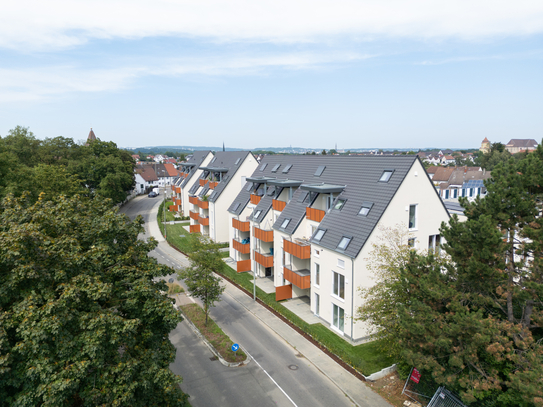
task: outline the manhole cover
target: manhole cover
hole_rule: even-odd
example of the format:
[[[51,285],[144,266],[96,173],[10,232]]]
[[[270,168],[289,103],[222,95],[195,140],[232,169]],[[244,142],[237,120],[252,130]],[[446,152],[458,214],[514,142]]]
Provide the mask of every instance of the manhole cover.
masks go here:
[[[298,370],[298,366],[296,365],[290,365],[287,367],[291,370]]]

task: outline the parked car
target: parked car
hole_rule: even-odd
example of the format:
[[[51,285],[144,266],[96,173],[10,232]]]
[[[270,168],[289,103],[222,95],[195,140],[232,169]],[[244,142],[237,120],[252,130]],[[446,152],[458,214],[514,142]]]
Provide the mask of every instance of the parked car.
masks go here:
[[[153,198],[158,196],[159,195],[155,192],[153,191],[149,193],[148,196],[148,197]]]

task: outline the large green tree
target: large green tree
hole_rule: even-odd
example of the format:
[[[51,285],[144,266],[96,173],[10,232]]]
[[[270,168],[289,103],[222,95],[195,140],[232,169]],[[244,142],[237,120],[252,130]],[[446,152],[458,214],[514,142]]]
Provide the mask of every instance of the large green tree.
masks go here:
[[[141,217],[132,223],[107,201],[98,198],[91,200],[77,196],[70,198],[39,199],[34,203],[25,195],[19,199],[9,196],[2,201],[0,209],[0,406],[182,406],[187,398],[177,386],[181,379],[169,370],[169,364],[174,360],[175,351],[167,335],[182,319],[170,300],[160,291],[168,291],[164,283],[154,281],[157,277],[169,274],[173,271],[147,255],[156,245],[155,241],[143,242],[136,237],[143,231]]]

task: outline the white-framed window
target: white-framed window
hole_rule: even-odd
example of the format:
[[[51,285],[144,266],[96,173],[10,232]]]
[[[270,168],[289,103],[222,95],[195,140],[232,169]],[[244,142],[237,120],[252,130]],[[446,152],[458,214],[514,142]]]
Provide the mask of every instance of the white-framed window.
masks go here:
[[[394,171],[392,170],[385,170],[381,176],[379,180],[381,182],[388,182],[390,179]]]
[[[283,229],[285,229],[288,225],[290,221],[290,219],[286,219],[282,222],[281,227]]]
[[[315,284],[316,286],[320,286],[320,265],[317,263],[315,263]]]
[[[340,268],[344,269],[345,267],[345,261],[341,259],[338,258],[337,261],[337,266]]]
[[[428,249],[429,251],[434,250],[435,254],[439,254],[441,250],[441,237],[438,233],[437,235],[430,235],[429,238]]]
[[[412,230],[417,229],[418,224],[417,221],[417,213],[418,205],[414,204],[409,206],[409,229]]]
[[[347,247],[352,239],[351,237],[347,237],[343,236],[339,244],[338,245],[338,249],[342,250],[346,250]]]
[[[337,297],[343,299],[345,298],[345,277],[339,273],[333,272],[333,288],[332,293]]]
[[[340,307],[335,304],[333,304],[333,315],[332,326],[342,332],[344,332],[344,312],[343,308]]]
[[[416,247],[416,238],[409,238],[408,241],[408,246],[413,249],[417,248]]]
[[[315,315],[319,316],[320,314],[320,298],[319,294],[315,293]]]
[[[316,249],[314,251],[314,256],[318,258],[319,256],[320,258],[320,250]]]
[[[324,235],[325,234],[325,230],[321,229],[319,229],[315,235],[313,239],[313,240],[318,241],[320,241]]]

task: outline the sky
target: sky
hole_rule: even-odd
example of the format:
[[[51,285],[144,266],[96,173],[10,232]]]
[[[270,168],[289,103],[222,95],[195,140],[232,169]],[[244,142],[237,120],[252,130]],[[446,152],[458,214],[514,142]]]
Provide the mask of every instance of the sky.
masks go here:
[[[91,127],[99,139],[116,142],[119,147],[167,146],[222,146],[247,149],[273,147],[339,148],[478,148],[484,138],[505,143],[514,138],[543,139],[543,1],[539,0],[210,0],[70,0],[21,0],[0,2],[0,137],[18,125],[28,127],[39,138],[62,136],[84,141]]]

